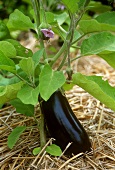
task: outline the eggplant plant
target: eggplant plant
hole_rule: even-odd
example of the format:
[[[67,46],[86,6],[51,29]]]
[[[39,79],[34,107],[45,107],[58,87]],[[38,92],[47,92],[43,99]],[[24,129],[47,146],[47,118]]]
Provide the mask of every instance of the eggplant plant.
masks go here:
[[[115,68],[115,12],[111,11],[111,7],[105,6],[101,6],[103,10],[102,12],[99,11],[96,13],[97,7],[97,3],[89,0],[61,0],[54,3],[53,1],[31,0],[31,13],[32,17],[27,16],[17,9],[15,9],[13,13],[11,13],[7,22],[2,21],[0,28],[0,73],[1,71],[0,80],[0,106],[7,102],[14,106],[19,113],[33,117],[37,123],[40,133],[40,146],[39,151],[46,144],[45,131],[45,127],[46,125],[52,137],[56,139],[56,144],[60,146],[63,151],[65,149],[67,144],[71,143],[70,147],[66,150],[65,154],[70,155],[91,150],[91,144],[88,135],[74,114],[63,92],[70,89],[75,85],[78,85],[111,109],[115,111],[115,88],[111,86],[108,82],[103,80],[102,77],[94,75],[92,76],[88,76],[84,75],[79,72],[73,73],[73,69],[71,66],[71,62],[87,55],[97,55],[106,61],[111,67]],[[16,40],[12,38],[12,33],[17,30],[24,31],[32,30],[36,33],[38,49],[34,54],[31,49],[26,48]],[[56,34],[63,42],[61,47],[52,57],[47,52],[46,47],[55,36]],[[14,129],[8,137],[8,146],[12,149],[22,133],[26,130],[25,125]],[[38,95],[41,111],[41,119],[39,123],[34,114],[36,104],[38,103]],[[73,47],[78,53],[77,57],[71,59],[71,50]],[[97,14],[92,17],[88,15],[88,11],[92,10]],[[61,154],[60,150],[56,156]],[[58,60],[58,67],[55,66]],[[65,69],[64,71],[62,66],[66,66]],[[47,147],[45,151],[49,152]],[[53,9],[50,11],[50,6]],[[52,41],[50,46],[53,46]]]

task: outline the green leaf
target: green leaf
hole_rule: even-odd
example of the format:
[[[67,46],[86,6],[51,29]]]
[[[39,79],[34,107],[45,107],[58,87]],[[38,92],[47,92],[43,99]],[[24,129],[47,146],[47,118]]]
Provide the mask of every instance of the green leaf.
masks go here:
[[[10,102],[12,106],[13,105],[15,107],[17,112],[25,115],[26,116],[28,116],[33,117],[34,115],[34,106],[29,104],[26,104],[22,103],[22,101],[18,99],[15,99]]]
[[[0,104],[3,104],[11,100],[16,98],[17,97],[17,93],[21,88],[23,84],[23,83],[21,80],[20,82],[13,84],[4,86],[0,86]]]
[[[68,16],[67,12],[63,12],[62,14],[56,14],[54,15],[55,19],[59,25],[61,25],[65,22],[68,17]]]
[[[115,31],[115,21],[114,23],[115,17],[115,12],[109,12],[111,11],[107,12],[106,12],[99,15],[94,19],[88,20],[81,20],[79,23],[79,29],[83,31],[85,34],[88,33],[96,32],[107,31]]]
[[[108,32],[103,32],[99,33],[92,35],[87,39],[84,40],[81,45],[81,54],[84,55],[98,54],[104,52],[104,54],[106,50],[106,52],[109,51],[115,51],[115,35],[112,34]]]
[[[73,88],[74,84],[72,83],[67,83],[65,82],[63,86],[63,89],[66,91],[71,90]]]
[[[0,86],[4,86],[9,84],[9,78],[4,78],[1,74],[0,77]]]
[[[16,50],[14,46],[9,42],[5,41],[0,41],[0,49],[4,54],[6,56],[10,58],[16,57]]]
[[[96,2],[91,0],[89,5],[88,8],[89,11],[92,11],[97,14],[103,13],[109,11],[113,10],[112,9],[112,7],[108,5],[103,5],[100,0],[100,2]]]
[[[103,13],[99,15],[95,18],[99,23],[104,23],[108,24],[112,26],[112,25],[115,26],[115,11],[109,11],[104,13]]]
[[[99,54],[99,56],[105,60],[109,65],[115,69],[115,52],[111,52],[113,53],[105,54]]]
[[[59,156],[63,153],[62,152],[59,146],[58,146],[54,144],[51,145],[46,147],[46,152],[50,154],[51,155],[55,156]]]
[[[6,39],[6,38],[10,38],[10,33],[7,27],[3,21],[0,21],[0,41]]]
[[[41,49],[39,50],[33,54],[32,58],[35,64],[35,67],[38,65],[40,60],[43,55],[44,51],[44,49]]]
[[[38,148],[34,148],[33,151],[33,155],[38,155],[40,153],[41,149],[41,147],[36,147]]]
[[[12,72],[12,73],[16,73],[15,63],[10,59],[6,56],[4,54],[0,49],[0,69],[6,70]]]
[[[79,5],[79,9],[82,9],[87,6],[90,2],[90,0],[79,0],[78,7]]]
[[[81,73],[77,73],[73,75],[73,83],[79,86],[85,90],[97,99],[108,107],[115,111],[115,88],[109,85],[108,81],[106,81],[102,80],[102,77],[96,76],[87,76],[81,74]]]
[[[46,19],[48,24],[50,24],[54,22],[55,21],[54,18],[54,14],[51,12],[46,12]]]
[[[42,70],[40,75],[39,78],[39,89],[41,97],[46,101],[47,101],[52,94],[65,83],[65,78],[62,72],[60,71],[53,71],[51,67],[47,64],[46,64]]]
[[[29,77],[34,76],[34,60],[33,62],[32,58],[28,57],[30,58],[25,58],[20,61],[19,64],[20,67]]]
[[[25,15],[20,11],[17,9],[15,9],[13,13],[11,13],[7,24],[8,28],[14,30],[23,30],[34,29],[34,25],[31,21],[29,17]]]
[[[11,39],[7,39],[8,43],[9,42],[15,47],[16,51],[16,55],[18,56],[25,57],[25,58],[32,57],[33,54],[31,50],[21,45],[18,41]]]
[[[112,25],[104,23],[100,23],[96,20],[94,19],[90,19],[92,20],[81,20],[79,23],[79,30],[83,32],[85,34],[96,32],[109,31],[115,31],[115,25]]]
[[[67,0],[62,0],[63,3],[66,7],[71,13],[76,13],[78,9],[78,4],[79,0],[71,0],[73,1]]]
[[[35,89],[31,87],[28,85],[24,85],[19,91],[17,95],[18,98],[25,104],[27,104],[36,105],[38,101],[39,89],[39,87],[36,87]]]
[[[26,126],[19,126],[14,129],[13,130],[8,137],[8,142],[7,143],[9,148],[12,149],[18,140],[21,134],[26,130]]]

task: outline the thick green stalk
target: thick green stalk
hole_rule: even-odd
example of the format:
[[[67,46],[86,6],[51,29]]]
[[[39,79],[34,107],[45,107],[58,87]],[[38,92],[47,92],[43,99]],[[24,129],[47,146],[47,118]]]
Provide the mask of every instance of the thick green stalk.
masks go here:
[[[60,71],[58,70],[62,70],[61,69],[64,65],[65,61],[67,57],[67,53],[66,51],[63,57],[62,61],[57,70]]]
[[[67,48],[67,44],[66,40],[65,40],[62,46],[58,52],[54,57],[52,63],[51,61],[50,66],[54,66],[53,65],[56,61]]]
[[[31,0],[32,2],[33,7],[35,15],[36,20],[37,30],[38,37],[40,44],[40,48],[43,49],[44,49],[44,55],[43,53],[44,61],[47,57],[46,50],[45,49],[44,42],[42,38],[42,34],[40,28],[41,21],[40,20],[40,0]],[[44,116],[41,112],[40,128],[40,144],[41,148],[44,147],[45,143],[46,145],[45,131],[45,127]],[[36,122],[36,119],[35,120]]]

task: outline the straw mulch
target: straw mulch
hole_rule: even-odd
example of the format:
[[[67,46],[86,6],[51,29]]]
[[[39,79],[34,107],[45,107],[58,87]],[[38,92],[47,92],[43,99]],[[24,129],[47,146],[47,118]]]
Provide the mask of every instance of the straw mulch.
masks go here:
[[[44,151],[40,154],[36,156],[32,155],[32,150],[36,147],[38,147],[40,143],[39,136],[39,131],[37,127],[36,123],[33,118],[24,116],[16,112],[15,108],[8,106],[0,110],[0,164],[1,170],[114,170],[115,168],[115,112],[108,108],[78,86],[74,86],[74,88],[66,93],[70,104],[74,112],[88,133],[92,144],[93,149],[91,153],[86,154],[85,156],[81,153],[76,155],[69,159],[66,159],[63,155],[60,157],[54,157],[49,155]],[[86,75],[98,75],[103,76],[103,78],[108,80],[111,85],[115,86],[115,71],[103,60],[95,56],[89,56],[78,60],[72,63],[73,69],[82,73]],[[7,137],[16,126],[22,126],[25,125],[30,127],[23,133],[13,149],[11,151],[7,146]],[[40,116],[39,105],[36,109],[36,116],[39,121]],[[49,139],[48,142],[50,144],[52,139]]]

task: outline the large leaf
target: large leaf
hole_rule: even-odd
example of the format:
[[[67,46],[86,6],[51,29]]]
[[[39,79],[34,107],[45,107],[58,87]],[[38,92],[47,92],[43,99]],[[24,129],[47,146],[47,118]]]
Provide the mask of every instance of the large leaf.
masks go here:
[[[96,20],[94,19],[90,19],[92,20],[81,20],[79,23],[79,30],[83,32],[84,34],[96,32],[107,31],[115,31],[115,25],[111,25],[106,23],[100,23]]]
[[[103,5],[100,0],[100,2],[90,0],[90,3],[88,7],[88,10],[93,12],[97,14],[103,13],[109,11],[113,10],[112,9],[112,7],[108,5]]]
[[[15,63],[10,59],[6,56],[4,54],[0,49],[0,69],[6,70],[14,73],[16,72]]]
[[[20,68],[30,77],[34,75],[34,60],[33,62],[32,58],[28,57],[30,58],[25,58],[20,61],[19,64]]]
[[[96,17],[95,19],[100,23],[104,23],[115,26],[115,12],[113,11],[110,12],[110,11],[103,13]]]
[[[10,58],[16,57],[16,50],[14,46],[9,42],[5,41],[0,41],[0,49],[4,54],[6,56]]]
[[[90,20],[81,20],[79,23],[79,27],[80,25],[79,29],[83,31],[85,34],[88,33],[96,32],[105,31],[115,31],[115,21],[114,23],[115,19],[115,12],[109,12],[111,11],[107,12],[106,12],[99,15],[94,19]]]
[[[62,0],[63,3],[70,12],[73,13],[77,12],[78,8],[78,4],[79,0]]]
[[[99,56],[105,60],[109,65],[115,69],[115,52],[111,52],[113,53],[105,54],[99,54]]]
[[[73,75],[73,83],[79,86],[85,90],[97,99],[99,100],[108,107],[115,111],[115,88],[109,85],[108,81],[106,81],[102,80],[102,77],[96,76],[87,76],[81,74],[81,73],[77,73]]]
[[[16,98],[17,97],[17,93],[21,88],[23,84],[23,82],[21,81],[18,83],[17,83],[9,85],[4,86],[0,86],[0,104],[4,104],[4,103]]]
[[[12,149],[18,140],[21,134],[26,130],[26,126],[19,126],[14,129],[13,130],[8,137],[8,142],[7,143],[9,148]]]
[[[20,90],[17,95],[18,98],[25,104],[29,104],[36,105],[38,101],[39,89],[39,87],[36,87],[35,89],[27,85],[24,85]]]
[[[34,115],[34,106],[30,104],[26,104],[22,103],[23,102],[19,99],[15,99],[10,102],[12,106],[13,105],[15,107],[17,112],[25,115],[26,116],[28,116],[33,117]]]
[[[92,35],[87,39],[84,40],[81,45],[81,54],[84,55],[98,54],[103,52],[104,53],[111,51],[115,51],[115,35],[112,34],[108,32],[103,32],[99,33]]]
[[[23,30],[34,29],[34,25],[31,21],[29,17],[25,15],[20,11],[17,9],[15,9],[13,13],[11,13],[7,24],[8,28],[14,30]]]
[[[39,83],[40,81],[39,88],[40,94],[42,98],[46,101],[47,101],[52,94],[65,83],[65,78],[62,72],[60,71],[53,71],[51,67],[47,64],[46,64],[42,70],[40,75],[39,78]]]
[[[28,57],[32,57],[33,54],[31,50],[21,45],[18,41],[11,39],[7,39],[8,43],[9,42],[15,47],[16,51],[16,55],[19,56],[27,58]]]

